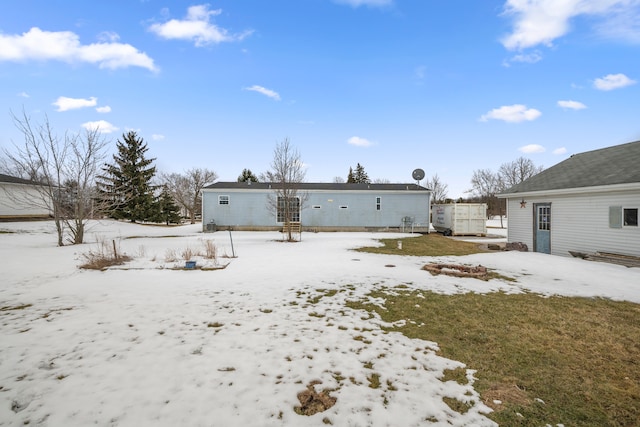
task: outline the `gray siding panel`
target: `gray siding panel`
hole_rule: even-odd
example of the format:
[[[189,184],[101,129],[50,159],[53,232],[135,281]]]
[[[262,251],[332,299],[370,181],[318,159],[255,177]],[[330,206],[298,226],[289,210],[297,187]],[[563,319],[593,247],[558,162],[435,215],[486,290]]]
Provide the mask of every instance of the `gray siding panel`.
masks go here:
[[[508,199],[507,203],[508,221],[508,242],[521,242],[526,244],[531,252],[533,248],[533,201],[527,201],[526,206],[523,208],[520,203],[520,199]]]
[[[423,191],[348,191],[307,191],[301,214],[301,221],[304,227],[402,227],[403,217],[411,217],[415,226],[429,227],[429,215],[430,193]],[[270,191],[246,189],[241,190],[207,189],[203,191],[203,225],[213,221],[220,226],[270,227],[278,225],[276,218],[268,203]],[[218,195],[229,195],[229,205],[218,205]],[[381,197],[381,210],[376,210],[376,197]]]

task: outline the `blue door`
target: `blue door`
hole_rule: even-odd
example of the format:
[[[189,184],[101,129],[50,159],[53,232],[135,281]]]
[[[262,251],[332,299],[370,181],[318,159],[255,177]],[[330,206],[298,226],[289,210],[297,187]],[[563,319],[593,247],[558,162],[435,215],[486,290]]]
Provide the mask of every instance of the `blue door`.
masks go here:
[[[535,204],[534,207],[535,217],[534,232],[535,244],[534,242],[535,252],[538,252],[550,254],[551,250],[550,234],[551,228],[551,203],[545,203],[543,204]]]

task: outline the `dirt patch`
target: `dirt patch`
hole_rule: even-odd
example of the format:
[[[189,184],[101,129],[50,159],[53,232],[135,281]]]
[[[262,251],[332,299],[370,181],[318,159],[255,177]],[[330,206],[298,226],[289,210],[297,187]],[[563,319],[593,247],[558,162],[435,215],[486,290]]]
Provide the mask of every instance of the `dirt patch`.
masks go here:
[[[328,409],[335,405],[337,398],[330,396],[328,390],[324,390],[320,392],[315,391],[315,386],[322,383],[318,380],[314,380],[307,385],[307,389],[297,394],[297,397],[300,402],[300,406],[294,407],[294,410],[297,414],[310,416]]]
[[[531,405],[532,401],[524,390],[515,384],[508,384],[503,383],[492,385],[489,389],[482,393],[482,399],[484,403],[495,411],[499,412],[505,408],[505,404],[510,404],[525,407]]]
[[[430,263],[424,266],[422,269],[428,271],[434,275],[443,274],[456,277],[471,277],[486,280],[489,278],[487,268],[481,265],[475,266],[469,266],[453,264]]]

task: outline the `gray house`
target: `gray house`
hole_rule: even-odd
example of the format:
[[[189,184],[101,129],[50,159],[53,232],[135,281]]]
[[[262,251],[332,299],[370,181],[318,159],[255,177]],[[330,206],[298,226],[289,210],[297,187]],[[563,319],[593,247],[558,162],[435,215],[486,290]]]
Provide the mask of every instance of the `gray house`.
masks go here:
[[[602,252],[625,255],[640,256],[640,228],[638,224],[640,204],[640,140],[607,148],[577,154],[507,190],[498,197],[507,199],[508,231],[508,242],[524,242],[533,251],[570,257],[570,252],[591,253]]]
[[[298,207],[293,219],[300,222],[303,230],[326,231],[398,230],[428,232],[429,224],[431,191],[424,187],[414,184],[356,184],[334,183],[301,183],[297,186],[299,198]],[[202,193],[202,217],[204,231],[211,231],[215,227],[231,227],[242,230],[272,230],[281,229],[284,222],[282,215],[274,210],[275,183],[218,182],[203,188]]]

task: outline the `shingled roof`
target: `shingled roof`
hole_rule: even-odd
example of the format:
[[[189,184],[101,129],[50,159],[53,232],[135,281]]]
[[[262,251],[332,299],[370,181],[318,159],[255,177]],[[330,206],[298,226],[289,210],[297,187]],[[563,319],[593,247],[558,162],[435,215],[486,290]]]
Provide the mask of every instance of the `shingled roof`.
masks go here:
[[[501,196],[512,194],[556,190],[625,184],[640,183],[640,140],[620,145],[572,155],[571,157],[504,191]]]
[[[32,181],[4,174],[0,174],[0,182],[7,183],[19,184],[36,185],[39,183]]]
[[[320,190],[343,191],[347,190],[356,191],[430,191],[429,189],[415,184],[371,184],[349,183],[300,183],[296,185],[298,190]],[[278,184],[276,183],[262,183],[232,182],[217,182],[204,188],[207,189],[261,189],[263,190],[276,189]]]

